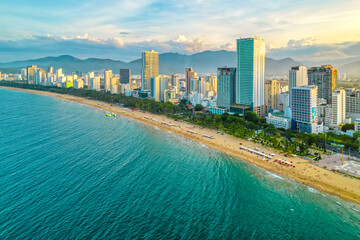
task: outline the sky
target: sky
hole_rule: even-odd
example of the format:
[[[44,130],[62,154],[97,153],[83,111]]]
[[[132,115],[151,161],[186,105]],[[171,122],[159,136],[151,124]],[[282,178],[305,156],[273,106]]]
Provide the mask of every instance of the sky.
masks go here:
[[[0,4],[0,62],[5,62],[68,54],[81,58],[97,57],[128,61],[140,58],[142,51],[153,49],[161,53],[168,52],[176,52],[182,54],[191,54],[207,50],[224,50],[235,51],[237,38],[257,35],[266,40],[267,56],[277,59],[290,57],[298,61],[339,61],[360,58],[360,0],[299,0],[295,1],[283,0],[224,0],[220,1],[208,0],[166,0],[162,1],[152,0],[63,0],[59,1],[39,0],[2,0]]]

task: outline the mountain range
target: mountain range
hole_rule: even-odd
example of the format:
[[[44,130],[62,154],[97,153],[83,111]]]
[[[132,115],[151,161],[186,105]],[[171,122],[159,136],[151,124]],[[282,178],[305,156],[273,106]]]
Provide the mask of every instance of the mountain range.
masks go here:
[[[56,57],[47,57],[36,59],[21,61],[17,61],[5,63],[0,63],[0,71],[5,72],[19,72],[21,68],[31,65],[37,65],[38,67],[45,68],[52,66],[56,69],[59,68],[63,68],[63,72],[69,74],[80,70],[81,72],[100,71],[106,69],[112,69],[114,73],[118,73],[120,68],[131,68],[132,74],[140,74],[141,70],[142,60],[138,59],[130,62],[126,62],[118,60],[94,58],[81,59],[68,55],[63,55]],[[222,50],[220,51],[206,51],[189,55],[184,55],[176,53],[167,53],[159,54],[159,70],[160,74],[184,73],[186,67],[193,67],[194,71],[201,74],[208,73],[216,73],[217,67],[225,66],[232,67],[236,67],[236,52]],[[278,60],[266,57],[265,70],[265,75],[288,75],[288,72],[291,67],[300,65],[302,64],[290,58],[286,58]],[[347,64],[340,68],[340,71],[346,72],[349,75],[355,74],[360,76],[360,61]]]

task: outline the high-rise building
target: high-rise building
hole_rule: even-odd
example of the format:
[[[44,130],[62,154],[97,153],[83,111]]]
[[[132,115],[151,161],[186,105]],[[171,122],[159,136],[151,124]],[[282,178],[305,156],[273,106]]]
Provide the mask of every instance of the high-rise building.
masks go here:
[[[22,80],[26,80],[27,76],[27,68],[22,68],[21,70],[21,74]]]
[[[198,83],[198,89],[197,89],[199,93],[205,96],[207,92],[207,83],[205,77],[200,77]]]
[[[46,85],[46,74],[44,69],[42,69],[36,68],[35,70],[34,68],[33,75],[33,84],[36,85]]]
[[[217,106],[220,107],[224,108],[228,108],[234,103],[235,103],[236,98],[235,100],[236,73],[236,68],[233,68],[221,67],[217,69],[217,84],[218,84],[217,88],[218,92],[217,99]]]
[[[57,76],[58,82],[60,78],[64,76],[63,75],[62,68],[58,68],[57,71]]]
[[[113,76],[112,70],[110,69],[106,70],[104,72],[104,92],[110,92],[111,90],[111,79]]]
[[[74,88],[76,89],[80,89],[84,87],[84,81],[81,79],[78,79],[74,80]]]
[[[305,86],[292,88],[292,103],[291,107],[292,113],[292,118],[296,123],[296,129],[301,132],[313,133],[317,133],[318,118],[317,114],[318,92],[318,87],[313,85],[307,85]]]
[[[360,91],[358,90],[352,89],[346,93],[346,117],[350,117],[354,122],[356,119],[360,119]]]
[[[265,99],[266,113],[269,113],[271,109],[273,110],[277,108],[277,96],[280,92],[280,83],[276,80],[269,80],[265,82]]]
[[[346,114],[346,96],[345,89],[337,89],[339,90],[335,90],[332,94],[332,122],[333,126],[337,126],[343,123],[344,123],[345,118]]]
[[[34,70],[38,68],[37,67],[36,65],[31,65],[33,66],[28,66],[27,69],[27,84],[33,84],[34,78]]]
[[[125,68],[121,68],[120,71],[120,84],[131,84],[131,69]]]
[[[149,51],[144,51],[142,54],[142,65],[141,88],[144,92],[144,90],[149,90],[151,89],[150,82],[152,77],[157,77],[159,74],[159,53],[153,50]]]
[[[54,73],[54,69],[51,65],[49,68],[48,66],[48,71],[46,72],[53,74]]]
[[[199,78],[196,76],[190,78],[189,87],[189,95],[192,91],[193,92],[197,91],[198,87],[198,82]]]
[[[291,107],[291,100],[292,96],[291,93],[292,93],[291,89],[294,87],[296,87],[308,85],[308,76],[307,69],[306,67],[301,65],[302,66],[292,67],[289,71],[289,103]]]
[[[177,87],[179,87],[179,80],[180,80],[178,75],[176,74],[172,74],[171,78],[171,82],[172,86]]]
[[[164,101],[164,92],[167,88],[168,90],[168,84],[169,78],[166,76],[157,76],[159,77],[155,77],[151,78],[151,97],[155,99],[155,101]]]
[[[186,93],[188,96],[191,91],[191,82],[190,82],[192,78],[193,78],[197,75],[196,74],[193,69],[191,66],[190,68],[186,68],[185,71],[186,88]]]
[[[94,77],[90,79],[91,83],[91,89],[96,91],[100,91],[100,77]]]
[[[260,116],[264,114],[265,102],[264,96],[265,84],[264,76],[265,72],[265,40],[256,36],[249,38],[243,38],[237,39],[237,65],[236,96],[236,103],[241,104],[247,105],[255,112]]]
[[[318,86],[318,94],[319,98],[323,98],[326,99],[328,104],[331,104],[332,100],[332,92],[335,90],[337,81],[337,69],[333,68],[333,66],[331,65],[323,65],[320,67],[314,67],[310,69],[308,69],[308,84],[310,85],[314,85]]]
[[[160,81],[160,101],[164,101],[164,92],[167,88],[168,90],[169,84],[168,86],[169,82],[169,77],[167,76],[161,76],[159,77]]]

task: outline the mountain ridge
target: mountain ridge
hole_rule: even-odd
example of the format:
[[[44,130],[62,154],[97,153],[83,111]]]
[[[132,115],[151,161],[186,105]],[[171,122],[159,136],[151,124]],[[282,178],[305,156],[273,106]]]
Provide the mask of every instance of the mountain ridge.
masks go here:
[[[63,68],[63,73],[72,73],[80,70],[84,72],[95,71],[100,71],[106,69],[112,69],[114,73],[118,73],[120,68],[131,68],[133,74],[140,74],[141,70],[141,59],[137,59],[129,62],[119,60],[96,58],[93,57],[84,59],[77,58],[70,55],[61,55],[56,57],[52,56],[20,61],[16,61],[4,63],[0,63],[0,68],[4,68],[20,70],[20,69],[30,65],[37,65],[38,67],[45,68],[52,66],[56,69],[59,68]],[[193,67],[194,71],[200,74],[211,73],[216,73],[218,67],[225,66],[236,67],[236,52],[223,50],[215,51],[208,50],[190,55],[181,54],[172,52],[159,54],[159,70],[160,74],[184,73],[186,67]],[[277,60],[266,57],[266,62],[265,66],[267,75],[287,75],[290,68],[302,64],[290,58],[286,58]]]

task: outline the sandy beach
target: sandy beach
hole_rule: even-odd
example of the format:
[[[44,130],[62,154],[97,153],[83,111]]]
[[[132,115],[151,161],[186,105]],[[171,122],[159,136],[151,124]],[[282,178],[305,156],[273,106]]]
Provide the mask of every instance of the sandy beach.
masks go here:
[[[236,138],[226,134],[222,135],[215,130],[203,128],[181,121],[176,121],[165,116],[131,110],[99,101],[90,100],[85,98],[53,93],[49,92],[5,87],[0,86],[1,88],[37,94],[54,97],[76,102],[115,113],[122,116],[168,131],[191,140],[199,142],[207,146],[256,165],[262,168],[279,175],[287,176],[297,181],[315,189],[333,195],[337,196],[345,200],[360,204],[360,180],[345,177],[317,166],[302,158],[290,156],[286,157],[278,150],[270,148],[265,148],[264,146],[242,139]],[[255,148],[260,150],[254,150]]]

